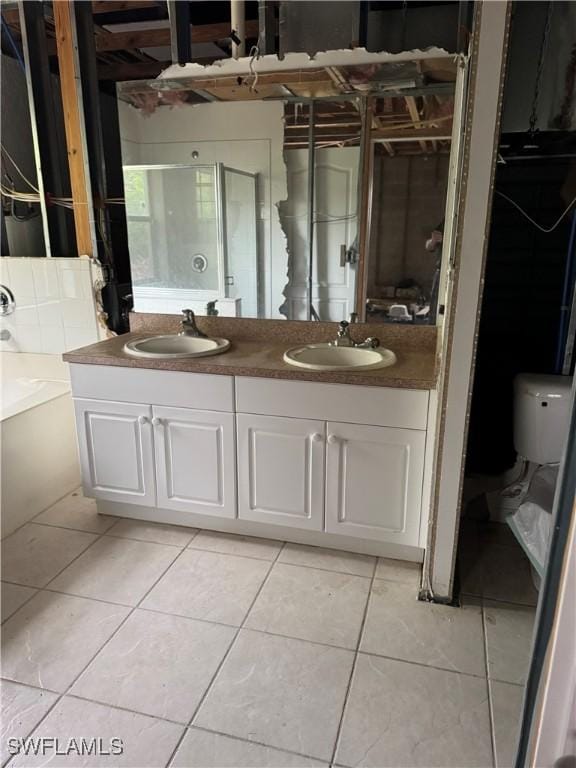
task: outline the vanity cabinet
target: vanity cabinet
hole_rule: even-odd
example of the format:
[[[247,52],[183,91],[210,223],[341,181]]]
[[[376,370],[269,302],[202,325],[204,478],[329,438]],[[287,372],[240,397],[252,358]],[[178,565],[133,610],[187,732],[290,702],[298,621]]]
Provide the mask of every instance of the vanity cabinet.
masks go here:
[[[75,404],[81,467],[85,494],[103,500],[235,518],[235,475],[234,418],[232,414],[189,409],[81,399],[76,399]]]
[[[154,504],[156,499],[153,440],[151,423],[152,409],[149,405],[85,399],[75,399],[75,408],[80,460],[84,491],[86,495],[104,500],[149,506]]]
[[[321,421],[246,414],[237,414],[238,451],[238,477],[239,481],[238,514],[240,519],[319,531],[324,529],[325,424]]]
[[[103,513],[272,537],[277,536],[306,543],[382,552],[405,557],[423,546],[430,493],[432,453],[427,435],[429,410],[433,401],[428,391],[252,378],[88,365],[72,365],[71,375],[85,495],[97,498]]]
[[[326,532],[412,545],[418,544],[420,516],[416,511],[420,509],[424,466],[425,431],[328,422],[327,429],[326,499]]]
[[[235,487],[234,414],[153,406],[152,424],[154,431],[155,462],[157,487],[157,507],[234,518],[236,514]]]

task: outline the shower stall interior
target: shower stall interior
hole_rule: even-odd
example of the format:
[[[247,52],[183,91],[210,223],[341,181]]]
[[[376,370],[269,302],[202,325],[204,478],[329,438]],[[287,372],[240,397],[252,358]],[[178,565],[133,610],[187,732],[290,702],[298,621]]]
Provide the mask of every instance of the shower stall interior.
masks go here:
[[[257,210],[256,196],[257,175],[215,163],[210,165],[127,165],[123,168],[130,257],[135,311],[179,313],[182,308],[189,307],[201,314],[205,314],[207,302],[217,300],[220,314],[232,316],[259,317]]]

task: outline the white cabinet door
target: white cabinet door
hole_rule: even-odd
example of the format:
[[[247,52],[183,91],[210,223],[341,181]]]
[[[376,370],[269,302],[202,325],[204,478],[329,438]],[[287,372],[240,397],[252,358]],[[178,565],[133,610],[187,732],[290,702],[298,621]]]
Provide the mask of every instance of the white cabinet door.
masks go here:
[[[155,485],[154,456],[150,406],[121,402],[75,399],[75,406],[83,486],[86,495],[105,500],[149,506],[155,506]]]
[[[158,507],[230,518],[236,517],[235,480],[234,415],[230,413],[153,406],[153,415],[156,461]]]
[[[425,432],[405,429],[366,426],[329,422],[327,442],[326,505],[326,531],[394,543],[417,546],[420,521],[425,441]]]
[[[325,438],[325,423],[320,421],[242,414],[237,415],[238,436],[239,518],[311,530],[323,530]]]

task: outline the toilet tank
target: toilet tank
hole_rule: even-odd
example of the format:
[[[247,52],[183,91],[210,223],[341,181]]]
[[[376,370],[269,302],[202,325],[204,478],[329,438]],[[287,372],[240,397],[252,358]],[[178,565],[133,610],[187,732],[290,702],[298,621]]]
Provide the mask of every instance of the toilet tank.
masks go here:
[[[566,376],[522,373],[516,376],[514,383],[514,443],[517,453],[530,461],[540,464],[555,463],[561,460],[570,416],[572,377]]]

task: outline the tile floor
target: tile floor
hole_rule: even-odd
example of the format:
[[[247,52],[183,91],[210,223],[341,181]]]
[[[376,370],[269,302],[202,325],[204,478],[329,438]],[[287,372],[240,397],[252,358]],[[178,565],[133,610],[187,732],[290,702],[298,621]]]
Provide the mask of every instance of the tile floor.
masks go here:
[[[2,600],[2,763],[12,766],[207,767],[387,766],[468,767],[510,766],[528,661],[536,595],[525,578],[526,565],[505,530],[468,528],[462,546],[463,607],[459,609],[416,601],[419,568],[411,564],[291,544],[97,516],[94,502],[76,493],[64,499],[3,541]],[[60,745],[73,738],[123,739],[123,754],[114,756],[9,755],[9,737],[58,737]]]

